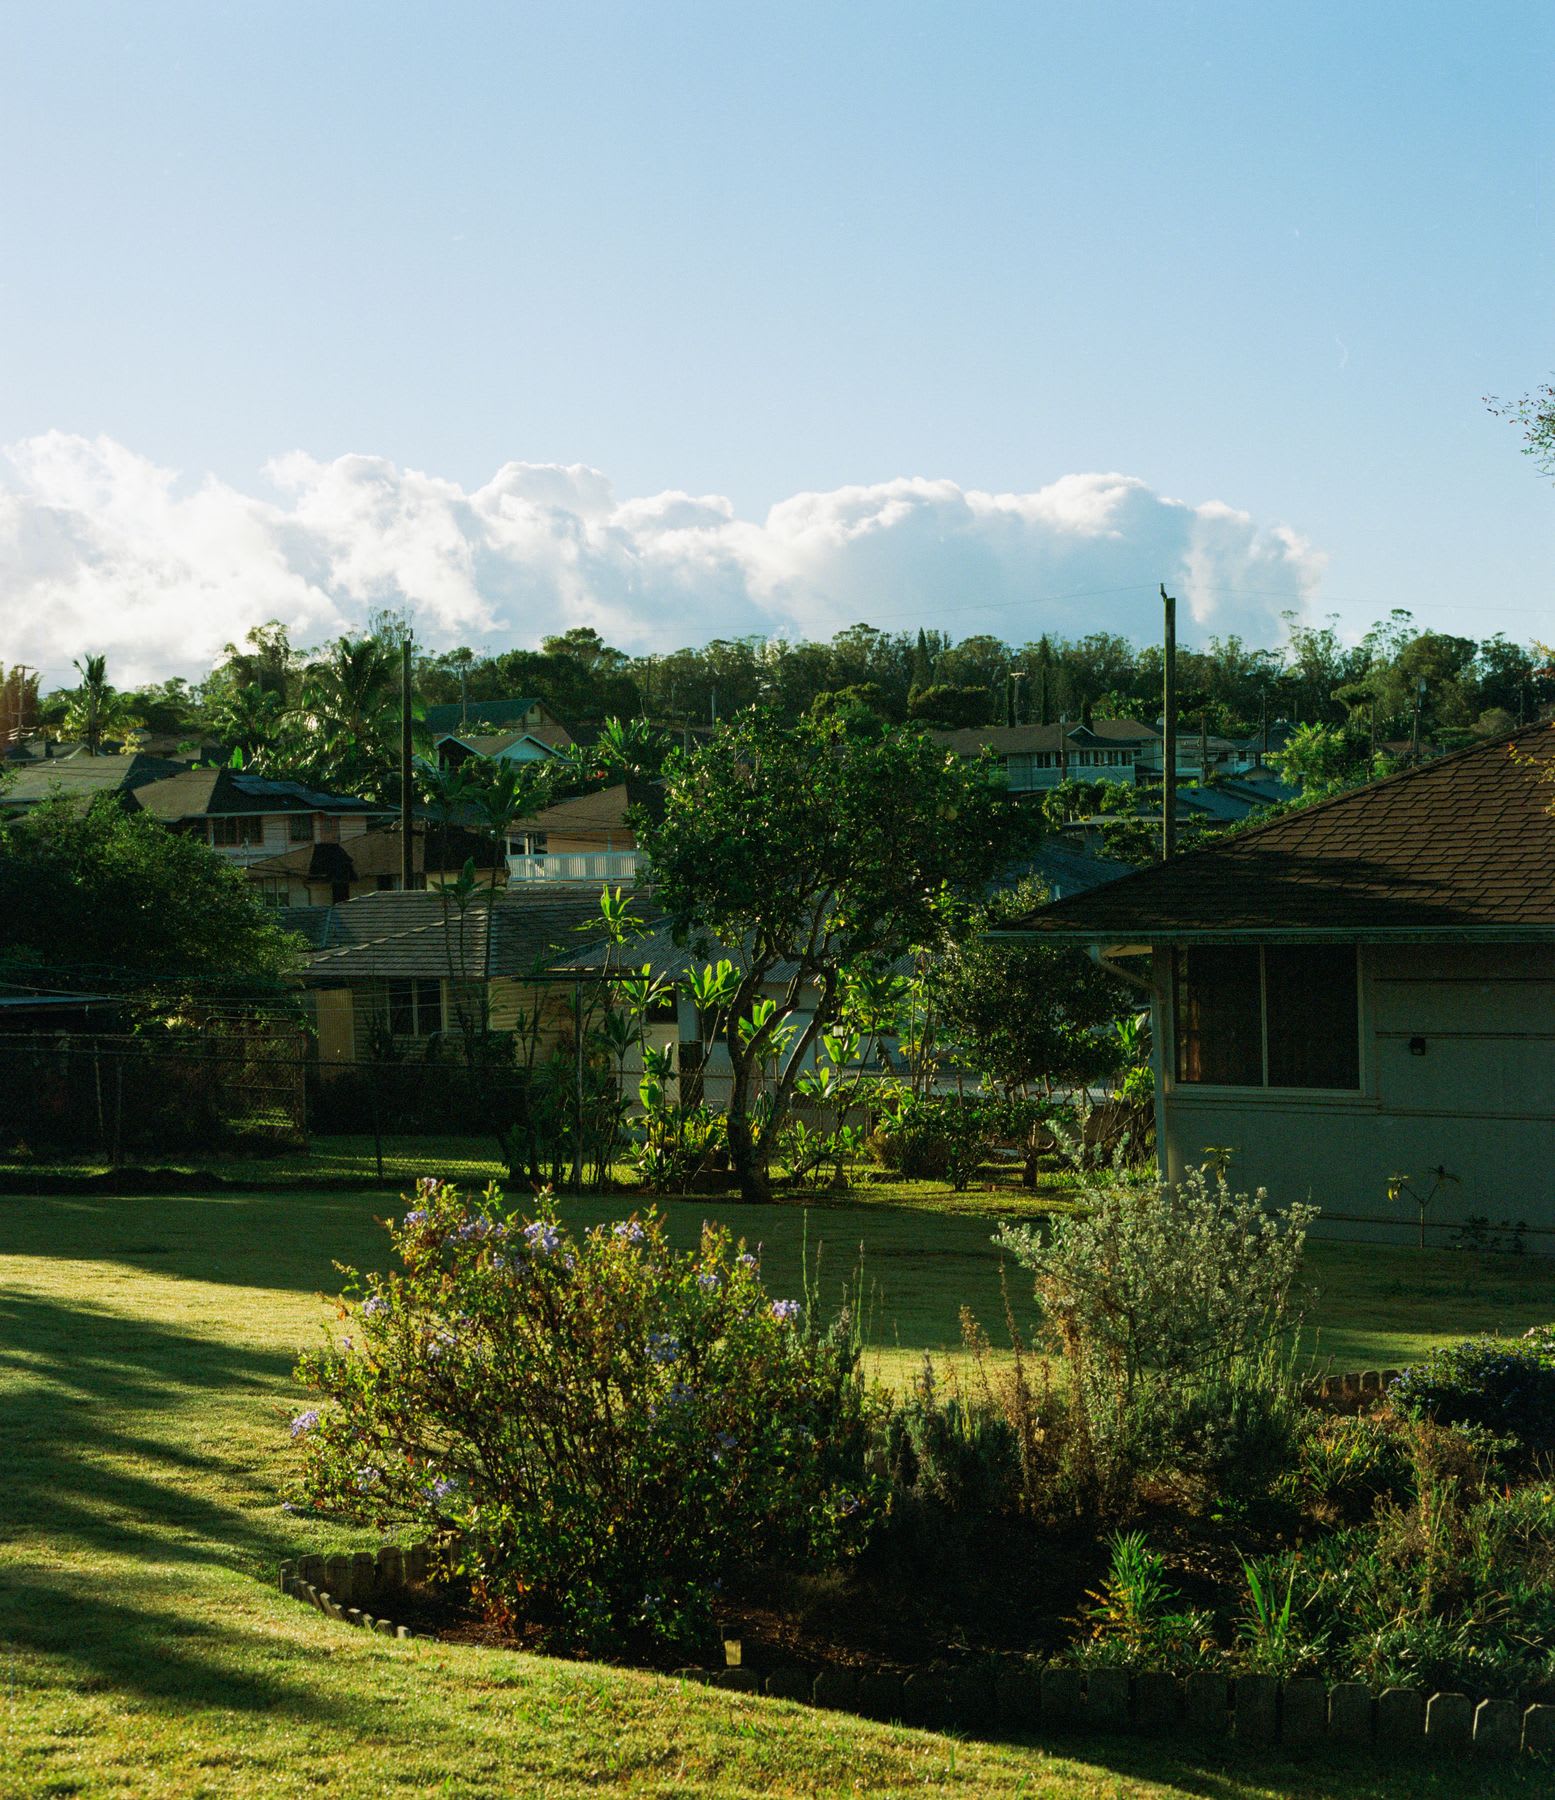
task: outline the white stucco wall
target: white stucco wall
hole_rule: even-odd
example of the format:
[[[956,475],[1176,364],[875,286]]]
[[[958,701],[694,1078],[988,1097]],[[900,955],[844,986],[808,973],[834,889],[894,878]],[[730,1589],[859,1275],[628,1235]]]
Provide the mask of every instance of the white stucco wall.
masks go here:
[[[1175,1180],[1212,1145],[1234,1147],[1231,1177],[1237,1189],[1265,1187],[1276,1204],[1307,1198],[1325,1210],[1315,1234],[1416,1241],[1419,1214],[1412,1201],[1388,1202],[1388,1178],[1401,1171],[1428,1189],[1440,1164],[1459,1180],[1441,1185],[1428,1211],[1428,1242],[1445,1242],[1453,1226],[1470,1216],[1528,1222],[1527,1249],[1555,1255],[1555,948],[1510,945],[1497,947],[1363,946],[1360,953],[1361,1086],[1354,1096],[1175,1083],[1169,1018],[1171,951],[1158,947],[1153,959],[1160,1070],[1160,1138],[1167,1175]],[[1423,1055],[1410,1051],[1413,1038],[1424,1039]]]

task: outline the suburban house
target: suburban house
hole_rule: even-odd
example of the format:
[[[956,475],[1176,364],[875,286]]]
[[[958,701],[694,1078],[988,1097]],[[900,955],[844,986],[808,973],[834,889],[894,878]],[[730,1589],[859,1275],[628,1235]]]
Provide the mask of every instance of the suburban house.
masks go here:
[[[970,760],[986,750],[1002,765],[1011,792],[1024,792],[1055,787],[1065,780],[1107,780],[1133,785],[1137,770],[1150,745],[1156,745],[1155,766],[1159,768],[1158,734],[1153,727],[1134,720],[1096,720],[1087,725],[1065,722],[931,731],[929,735],[936,742]]]
[[[1155,1025],[1158,1153],[1167,1179],[1227,1152],[1236,1186],[1265,1189],[1276,1204],[1309,1199],[1323,1209],[1319,1230],[1380,1238],[1411,1237],[1418,1229],[1417,1197],[1436,1242],[1468,1220],[1527,1222],[1530,1247],[1555,1252],[1555,905],[1555,725],[1541,724],[1410,769],[1037,910],[1018,929],[1047,939],[1080,943],[1148,995]]]
[[[549,971],[551,963],[588,938],[601,919],[598,892],[553,893],[532,889],[480,892],[464,909],[436,891],[377,892],[327,910],[305,909],[284,915],[286,924],[302,923],[313,949],[304,980],[314,999],[320,1073],[371,1057],[376,1043],[387,1037],[405,1050],[427,1047],[429,1040],[457,1038],[462,1020],[477,1016],[481,988],[485,989],[491,1030],[517,1030],[538,1005],[543,1037],[558,1041],[571,1015],[572,981]]]
[[[272,904],[288,908],[336,906],[370,893],[396,891],[403,887],[402,836],[398,823],[305,843],[247,865],[247,874]],[[435,887],[457,876],[469,861],[483,881],[498,862],[497,847],[488,835],[452,826],[424,824],[412,828],[413,888]]]
[[[663,804],[658,786],[632,779],[580,796],[564,800],[523,821],[516,822],[509,835],[507,867],[510,882],[588,882],[630,886],[643,870],[643,860],[627,813],[635,808],[656,814]]]
[[[84,807],[100,795],[111,794],[132,809],[135,795],[151,784],[185,772],[187,764],[139,753],[91,755],[81,751],[67,755],[42,757],[8,764],[8,778],[0,789],[0,811],[22,813],[54,794],[63,794]]]
[[[137,806],[173,829],[200,837],[233,863],[250,866],[299,847],[348,842],[377,823],[393,817],[393,809],[377,803],[315,790],[295,781],[272,779],[229,768],[186,769],[133,790]]]
[[[472,757],[496,761],[544,761],[571,747],[575,740],[565,724],[539,699],[526,697],[509,700],[431,706],[425,709],[425,727],[433,739],[438,763],[453,768]]]

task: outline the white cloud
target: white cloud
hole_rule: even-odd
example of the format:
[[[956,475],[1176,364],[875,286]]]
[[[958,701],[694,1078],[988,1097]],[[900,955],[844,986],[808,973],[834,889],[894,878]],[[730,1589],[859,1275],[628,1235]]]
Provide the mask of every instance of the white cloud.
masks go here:
[[[622,647],[642,652],[748,633],[822,636],[861,618],[892,630],[939,626],[958,636],[989,630],[1014,641],[1106,629],[1143,639],[1158,630],[1157,581],[1177,585],[1189,633],[1238,631],[1260,643],[1278,638],[1280,611],[1306,606],[1324,559],[1287,526],[1266,527],[1223,503],[1181,504],[1122,474],[1069,474],[1034,492],[990,494],[920,477],[791,496],[758,521],[739,518],[727,498],[672,492],[620,501],[597,469],[510,462],[478,490],[361,454],[324,462],[294,451],[267,466],[268,498],[208,478],[193,485],[115,442],[51,433],[9,447],[0,484],[0,661],[41,665],[47,687],[65,680],[73,656],[105,650],[118,682],[205,672],[227,642],[261,620],[281,618],[304,644],[359,626],[375,606],[408,607],[425,644],[528,644],[572,624],[591,623]]]

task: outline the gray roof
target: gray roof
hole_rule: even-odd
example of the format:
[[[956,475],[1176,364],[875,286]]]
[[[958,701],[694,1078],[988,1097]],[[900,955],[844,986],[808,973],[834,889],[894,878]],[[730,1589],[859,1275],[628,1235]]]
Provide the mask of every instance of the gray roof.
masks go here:
[[[533,887],[498,892],[494,902],[482,893],[462,912],[438,890],[375,893],[326,909],[290,909],[329,912],[329,923],[320,929],[321,948],[311,957],[306,979],[311,986],[328,986],[381,976],[477,976],[487,968],[492,976],[529,977],[565,957],[569,967],[575,959],[566,952],[602,923],[598,890],[561,894]],[[489,965],[487,959],[487,933],[491,933]]]
[[[136,792],[170,777],[184,775],[187,765],[139,753],[130,755],[70,756],[7,766],[16,772],[0,784],[0,805],[9,808],[31,806],[57,792],[86,801],[100,794]]]

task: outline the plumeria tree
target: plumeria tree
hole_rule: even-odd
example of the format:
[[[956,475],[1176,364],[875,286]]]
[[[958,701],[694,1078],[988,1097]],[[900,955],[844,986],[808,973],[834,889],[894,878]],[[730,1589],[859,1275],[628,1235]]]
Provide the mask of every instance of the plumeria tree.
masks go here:
[[[936,909],[946,894],[973,897],[1004,870],[1034,835],[1035,816],[1009,800],[984,765],[965,762],[918,733],[887,727],[865,714],[807,719],[791,728],[755,709],[724,725],[709,744],[671,753],[665,765],[663,818],[637,827],[655,877],[655,896],[682,940],[710,939],[725,947],[733,969],[731,989],[720,1001],[717,1026],[733,1070],[727,1134],[731,1161],[745,1199],[769,1197],[769,1164],[799,1082],[819,1039],[838,1023],[853,981],[869,971],[879,972],[935,933]]]

